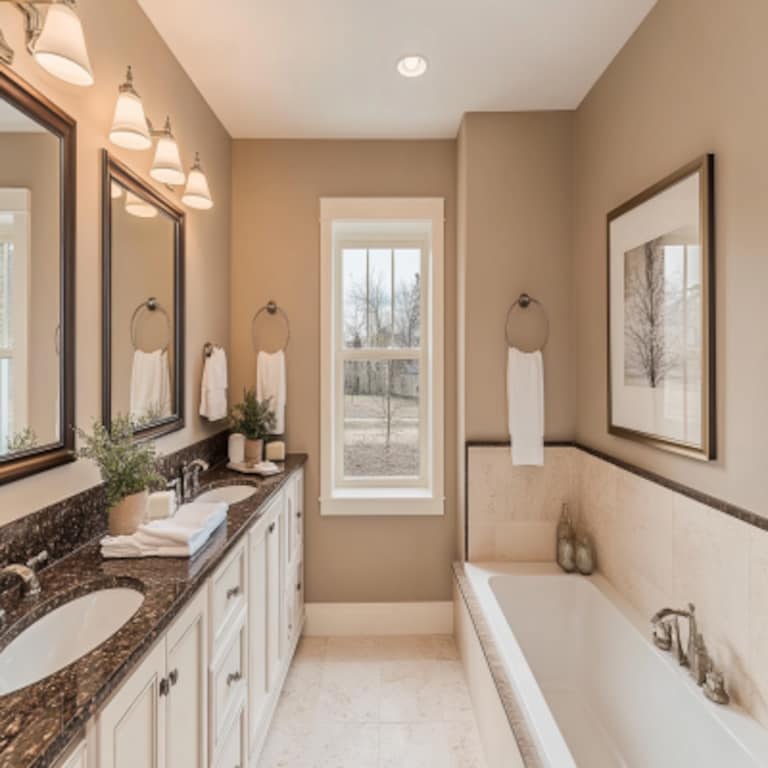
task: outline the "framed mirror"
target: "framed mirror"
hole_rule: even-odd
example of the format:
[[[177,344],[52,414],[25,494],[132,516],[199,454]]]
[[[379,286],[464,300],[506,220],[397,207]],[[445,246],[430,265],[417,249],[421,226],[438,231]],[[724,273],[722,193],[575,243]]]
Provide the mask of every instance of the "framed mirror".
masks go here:
[[[75,391],[74,300],[76,172],[76,122],[4,65],[0,65],[0,483],[5,483],[74,460]]]
[[[154,437],[180,429],[184,426],[184,212],[104,150],[103,158],[103,421],[108,427],[117,416],[130,416],[134,422],[136,434],[142,437]]]

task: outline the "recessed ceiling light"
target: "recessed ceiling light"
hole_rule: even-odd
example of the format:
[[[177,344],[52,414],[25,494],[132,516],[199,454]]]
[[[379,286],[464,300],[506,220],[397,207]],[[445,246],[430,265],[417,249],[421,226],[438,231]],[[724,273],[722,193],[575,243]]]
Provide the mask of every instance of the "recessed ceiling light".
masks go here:
[[[410,55],[402,58],[398,61],[397,67],[398,71],[403,77],[410,78],[414,78],[422,76],[426,71],[428,67],[428,63],[426,59],[419,55]]]

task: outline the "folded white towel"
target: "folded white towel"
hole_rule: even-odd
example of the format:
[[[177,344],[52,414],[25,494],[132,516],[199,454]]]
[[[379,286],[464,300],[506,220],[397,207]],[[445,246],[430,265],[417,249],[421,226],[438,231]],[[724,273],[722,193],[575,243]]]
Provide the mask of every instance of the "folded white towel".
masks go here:
[[[543,362],[541,352],[526,353],[511,347],[508,353],[507,380],[508,420],[511,443],[512,464],[518,466],[525,465],[542,466],[544,462],[544,395]]]
[[[257,359],[257,371],[256,382],[257,396],[259,400],[269,399],[276,418],[276,424],[271,434],[283,434],[285,430],[286,380],[285,353],[281,350],[275,353],[259,352]]]
[[[210,421],[218,421],[226,418],[228,414],[227,399],[228,382],[227,361],[226,353],[223,348],[216,347],[205,361],[201,385],[200,415]]]
[[[157,350],[148,353],[137,349],[134,354],[131,379],[130,398],[130,414],[134,420],[139,421],[149,418],[156,419],[171,416],[171,405],[170,376],[167,351]]]
[[[100,542],[102,556],[106,558],[147,557],[191,557],[203,546],[213,533],[227,518],[228,503],[220,502],[194,502],[181,506],[173,517],[161,520],[156,520],[140,526],[135,534],[123,536],[106,536]]]

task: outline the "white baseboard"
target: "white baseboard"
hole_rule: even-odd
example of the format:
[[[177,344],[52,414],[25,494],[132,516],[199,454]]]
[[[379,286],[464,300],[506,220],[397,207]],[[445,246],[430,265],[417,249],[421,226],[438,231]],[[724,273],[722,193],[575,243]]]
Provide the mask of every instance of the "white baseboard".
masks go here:
[[[453,634],[453,605],[451,601],[439,602],[363,603],[307,603],[306,608],[307,617],[304,632],[306,636],[366,636],[401,635]]]

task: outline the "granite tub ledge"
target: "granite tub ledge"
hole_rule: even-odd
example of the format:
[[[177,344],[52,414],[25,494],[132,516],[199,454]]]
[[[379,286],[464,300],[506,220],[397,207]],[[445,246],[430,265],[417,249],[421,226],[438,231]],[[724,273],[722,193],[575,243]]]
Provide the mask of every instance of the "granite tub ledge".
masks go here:
[[[42,594],[23,599],[9,608],[6,623],[0,634],[0,652],[35,619],[76,597],[110,586],[129,586],[143,592],[144,601],[134,616],[115,634],[91,652],[53,675],[0,698],[0,768],[42,768],[53,765],[66,747],[83,732],[84,726],[127,677],[217,566],[265,510],[265,504],[307,460],[304,454],[287,456],[284,473],[263,479],[217,467],[201,475],[200,492],[235,484],[253,486],[256,491],[252,496],[230,507],[226,526],[222,526],[194,559],[154,558],[130,560],[104,560],[99,554],[98,537],[39,573]]]

